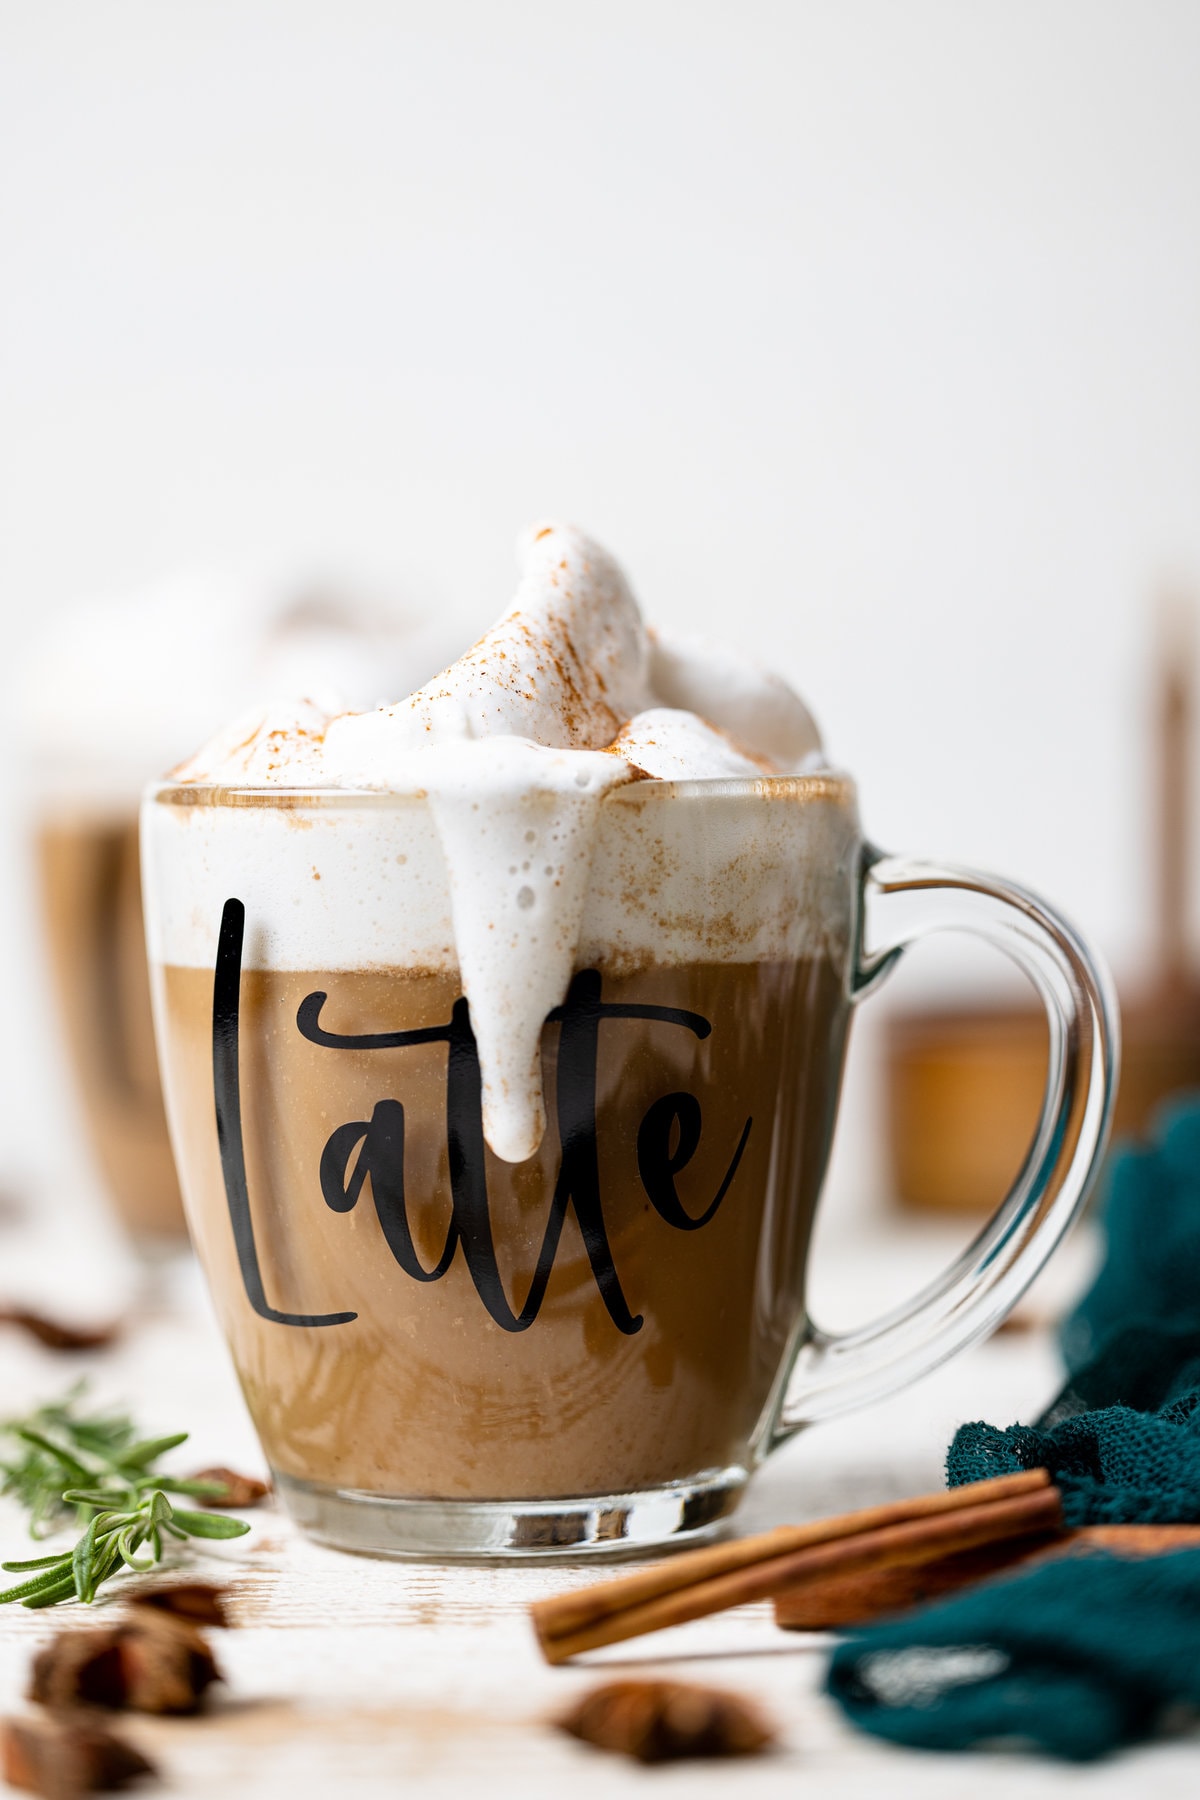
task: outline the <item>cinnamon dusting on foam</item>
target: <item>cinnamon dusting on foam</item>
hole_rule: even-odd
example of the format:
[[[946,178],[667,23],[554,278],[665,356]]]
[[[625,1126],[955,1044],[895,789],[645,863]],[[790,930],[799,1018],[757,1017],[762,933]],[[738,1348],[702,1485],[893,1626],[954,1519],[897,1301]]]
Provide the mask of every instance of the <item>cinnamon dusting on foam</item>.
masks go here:
[[[545,1127],[539,1044],[545,1016],[564,999],[575,964],[601,807],[610,790],[637,781],[714,780],[788,774],[819,761],[820,739],[805,706],[785,683],[723,652],[650,634],[621,569],[601,548],[573,528],[546,523],[522,541],[522,577],[510,610],[453,665],[407,698],[373,712],[330,715],[308,700],[268,709],[231,727],[175,772],[177,782],[224,788],[284,787],[425,794],[446,864],[457,962],[480,1050],[485,1136],[495,1153],[513,1163],[534,1154]]]

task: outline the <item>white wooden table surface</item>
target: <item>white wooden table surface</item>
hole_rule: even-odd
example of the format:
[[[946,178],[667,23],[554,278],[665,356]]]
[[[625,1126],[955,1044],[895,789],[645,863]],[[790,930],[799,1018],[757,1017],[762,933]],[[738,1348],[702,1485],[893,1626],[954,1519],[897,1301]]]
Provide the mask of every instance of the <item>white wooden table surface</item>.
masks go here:
[[[965,1758],[897,1750],[854,1732],[821,1693],[830,1640],[776,1631],[766,1605],[752,1606],[601,1653],[565,1670],[542,1663],[525,1612],[530,1600],[604,1575],[577,1567],[439,1567],[361,1559],[314,1547],[274,1509],[255,1513],[250,1537],[206,1549],[195,1566],[229,1583],[237,1629],[214,1635],[227,1682],[201,1720],[128,1720],[121,1725],[162,1767],[162,1793],[201,1799],[294,1800],[310,1795],[365,1800],[397,1795],[517,1797],[715,1796],[834,1800],[1083,1795],[1124,1800],[1141,1787],[1162,1800],[1200,1792],[1200,1738],[1171,1741],[1083,1770],[1010,1755]],[[753,1530],[940,1486],[944,1444],[963,1417],[1029,1418],[1054,1390],[1059,1371],[1048,1334],[1033,1330],[992,1340],[889,1404],[814,1431],[786,1448],[759,1477],[737,1527]],[[90,1358],[55,1356],[0,1328],[3,1413],[18,1412],[87,1370],[97,1397],[126,1400],[148,1431],[193,1429],[180,1468],[218,1462],[260,1470],[262,1460],[194,1273],[185,1264],[171,1270],[118,1348]],[[551,1728],[548,1718],[609,1670],[715,1682],[756,1696],[783,1726],[782,1747],[771,1756],[740,1763],[686,1763],[647,1770],[577,1744]],[[55,1299],[58,1311],[103,1289],[115,1304],[129,1278],[106,1239],[62,1228],[49,1287],[44,1237],[8,1230],[4,1298]],[[843,1243],[825,1257],[825,1293],[852,1292],[865,1312],[905,1261],[907,1238],[891,1245]],[[0,1608],[0,1709],[18,1712],[34,1647],[79,1610],[43,1614]],[[0,1553],[28,1555],[20,1515],[0,1506]]]

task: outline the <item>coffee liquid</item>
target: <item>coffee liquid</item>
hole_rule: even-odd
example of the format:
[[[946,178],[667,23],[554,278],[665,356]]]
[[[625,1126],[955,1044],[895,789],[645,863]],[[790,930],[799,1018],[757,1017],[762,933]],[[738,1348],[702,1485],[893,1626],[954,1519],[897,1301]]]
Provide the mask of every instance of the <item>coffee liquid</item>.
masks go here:
[[[782,1365],[804,1322],[803,1274],[811,1223],[829,1149],[849,1018],[843,966],[817,955],[799,960],[582,970],[542,1033],[542,1063],[550,1128],[526,1163],[506,1164],[484,1146],[478,1112],[478,1067],[459,981],[446,973],[234,970],[240,1121],[253,1265],[249,1281],[230,1206],[228,1113],[224,1169],[215,1120],[212,970],[160,966],[163,1077],[193,1232],[258,1432],[275,1470],[306,1482],[408,1498],[527,1499],[633,1491],[749,1462],[767,1424]]]
[[[45,932],[65,1036],[92,1150],[119,1214],[132,1231],[145,1238],[182,1237],[185,1227],[156,1063],[139,879],[137,818],[96,817],[74,817],[42,825],[37,837],[37,858]]]

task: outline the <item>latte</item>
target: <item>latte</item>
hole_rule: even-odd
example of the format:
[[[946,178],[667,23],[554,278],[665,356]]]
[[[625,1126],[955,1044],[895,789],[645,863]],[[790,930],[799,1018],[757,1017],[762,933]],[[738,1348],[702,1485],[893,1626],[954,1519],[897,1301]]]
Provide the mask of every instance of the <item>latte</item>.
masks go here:
[[[682,1529],[699,1529],[729,1508],[772,1434],[785,1371],[806,1332],[803,1265],[828,1153],[848,1027],[860,842],[852,785],[825,769],[808,710],[781,682],[731,658],[650,635],[619,569],[596,545],[565,527],[543,527],[528,538],[518,599],[489,634],[426,688],[373,714],[331,714],[309,699],[254,711],[210,743],[146,800],[142,823],[148,934],[163,1081],[191,1227],[267,1457],[297,1516],[330,1540],[378,1548],[480,1547],[454,1523],[455,1507],[520,1510],[504,1541],[536,1542],[539,1507],[685,1489]],[[416,1529],[394,1521],[426,1508]]]
[[[893,1391],[996,1325],[1079,1207],[1103,1145],[1113,1084],[1112,1026],[1103,973],[1075,933],[1034,896],[985,875],[879,857],[862,843],[852,783],[827,768],[809,712],[785,684],[730,655],[650,633],[617,564],[576,530],[546,525],[526,537],[516,600],[490,632],[431,683],[374,713],[335,712],[303,697],[241,718],[146,797],[142,839],[149,953],[168,1111],[191,1224],[254,1420],[289,1508],[312,1533],[336,1545],[391,1554],[520,1555],[657,1544],[712,1529],[767,1451],[812,1420]],[[808,1238],[830,1144],[851,1008],[920,931],[963,924],[1007,948],[1037,982],[1053,1024],[1040,1130],[1012,1193],[970,1250],[916,1302],[842,1340],[811,1327],[803,1294]],[[918,907],[902,918],[879,905],[902,895]]]

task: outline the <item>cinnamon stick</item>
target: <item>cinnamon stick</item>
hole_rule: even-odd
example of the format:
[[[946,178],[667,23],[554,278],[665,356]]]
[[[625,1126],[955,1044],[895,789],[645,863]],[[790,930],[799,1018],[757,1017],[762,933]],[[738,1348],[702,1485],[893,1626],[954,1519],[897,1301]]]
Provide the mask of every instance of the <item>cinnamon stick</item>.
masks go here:
[[[784,1629],[820,1631],[859,1626],[904,1611],[1045,1556],[1096,1549],[1128,1556],[1159,1555],[1175,1550],[1200,1547],[1200,1525],[1115,1525],[1087,1527],[1043,1537],[1032,1536],[997,1542],[954,1555],[936,1557],[924,1563],[882,1565],[852,1572],[804,1578],[774,1595],[776,1623]]]
[[[702,1617],[725,1608],[769,1597],[802,1577],[931,1560],[1006,1538],[1052,1533],[1061,1528],[1060,1498],[1046,1471],[1039,1469],[960,1487],[698,1550],[623,1578],[535,1604],[530,1610],[543,1653],[550,1663],[560,1663],[582,1652]]]
[[[1127,1524],[1082,1527],[1071,1533],[1066,1548],[1073,1550],[1084,1549],[1100,1549],[1123,1555],[1144,1556],[1200,1547],[1200,1525],[1186,1524]]]
[[[1005,1572],[1068,1541],[1054,1533],[1002,1540],[950,1555],[937,1555],[924,1562],[883,1564],[846,1573],[818,1574],[790,1585],[774,1595],[775,1624],[787,1630],[838,1631],[900,1613]]]

